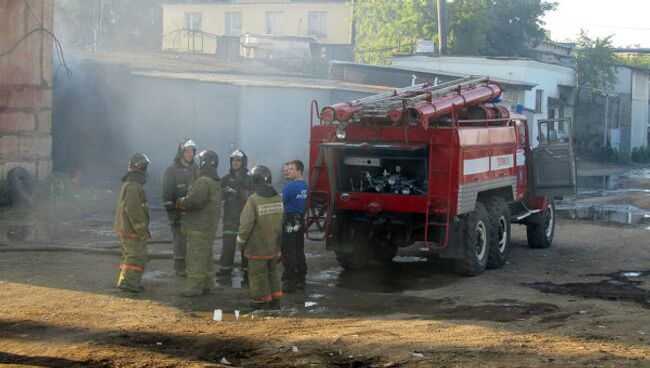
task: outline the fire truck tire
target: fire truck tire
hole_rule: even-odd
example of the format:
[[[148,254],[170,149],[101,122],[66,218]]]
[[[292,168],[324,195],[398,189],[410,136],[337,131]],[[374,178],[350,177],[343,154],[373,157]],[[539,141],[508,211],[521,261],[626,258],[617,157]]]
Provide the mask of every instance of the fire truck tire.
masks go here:
[[[394,243],[387,239],[377,242],[377,248],[375,248],[372,254],[372,257],[374,261],[385,264],[390,263],[397,254],[398,248]]]
[[[552,244],[556,219],[556,215],[554,202],[552,198],[549,198],[547,204],[546,211],[529,216],[526,223],[528,244],[530,248],[549,248]]]
[[[511,227],[509,210],[506,201],[498,197],[494,197],[485,202],[490,223],[490,246],[488,256],[487,268],[492,269],[500,268],[505,264],[511,245]]]
[[[454,268],[457,273],[468,276],[473,276],[481,274],[486,268],[488,259],[490,235],[490,224],[488,214],[483,204],[477,201],[475,210],[465,215],[463,219],[464,225],[463,230],[465,233],[463,237],[464,241],[462,245],[462,258],[454,260]]]

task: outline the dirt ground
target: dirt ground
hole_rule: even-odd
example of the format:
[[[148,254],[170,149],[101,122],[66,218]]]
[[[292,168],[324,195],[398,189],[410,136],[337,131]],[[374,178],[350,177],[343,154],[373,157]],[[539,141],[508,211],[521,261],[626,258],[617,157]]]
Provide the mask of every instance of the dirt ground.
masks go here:
[[[0,212],[0,363],[8,366],[193,367],[251,366],[408,367],[650,367],[650,254],[647,230],[585,221],[559,220],[553,247],[545,250],[527,249],[524,228],[513,225],[513,247],[508,265],[476,277],[455,276],[447,262],[427,259],[425,253],[417,249],[404,249],[389,267],[359,272],[343,271],[321,243],[307,242],[309,274],[306,292],[287,295],[281,312],[250,312],[247,288],[240,288],[231,280],[221,280],[214,294],[192,299],[177,297],[183,281],[174,276],[163,211],[152,210],[154,241],[149,246],[152,256],[145,273],[145,292],[139,295],[125,294],[115,290],[119,259],[117,244],[110,230],[113,209],[104,205],[112,196],[108,194],[83,210],[71,211],[57,205],[36,215]],[[215,308],[223,309],[224,321],[211,320]],[[214,253],[219,254],[220,244],[217,240]],[[234,317],[233,310],[240,310],[239,320]]]

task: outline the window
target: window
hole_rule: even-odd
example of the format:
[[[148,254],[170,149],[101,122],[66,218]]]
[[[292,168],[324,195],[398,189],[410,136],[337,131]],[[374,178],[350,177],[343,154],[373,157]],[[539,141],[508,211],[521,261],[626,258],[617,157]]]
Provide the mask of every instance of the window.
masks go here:
[[[327,12],[309,12],[308,33],[309,36],[322,37],[327,37]]]
[[[198,32],[202,31],[202,13],[198,12],[187,12],[186,14],[185,12],[186,24],[186,30],[189,32]]]
[[[242,14],[239,12],[225,12],[225,32],[223,32],[227,35],[240,35],[242,32]]]
[[[283,12],[266,12],[266,34],[277,35],[282,35],[282,22]]]

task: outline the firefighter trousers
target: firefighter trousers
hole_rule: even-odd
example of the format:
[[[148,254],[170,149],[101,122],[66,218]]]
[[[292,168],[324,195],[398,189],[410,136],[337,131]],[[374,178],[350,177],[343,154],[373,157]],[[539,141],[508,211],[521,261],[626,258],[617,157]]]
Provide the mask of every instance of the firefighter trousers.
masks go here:
[[[239,223],[224,223],[223,230],[222,246],[220,258],[220,274],[227,275],[229,276],[233,268],[236,251],[236,242],[237,232],[239,227]],[[247,272],[247,260],[244,256],[244,250],[240,249],[241,267],[242,272]]]
[[[192,231],[187,234],[187,244],[186,267],[187,277],[185,290],[194,293],[199,294],[203,292],[209,292],[212,288],[214,284],[214,264],[213,260],[214,254],[213,248],[214,238],[214,234]]]
[[[294,284],[304,283],[307,270],[304,248],[304,228],[302,225],[302,216],[290,214],[287,214],[283,231],[281,244],[281,248],[283,268],[282,280],[287,283]]]
[[[181,233],[181,224],[175,223],[171,225],[171,229],[173,237],[173,247],[174,267],[176,272],[185,272],[186,270],[187,237]]]
[[[283,295],[282,288],[282,283],[277,258],[267,259],[254,259],[248,258],[248,273],[250,293],[254,303],[265,303],[276,299],[280,299]]]
[[[147,259],[146,240],[137,239],[125,237],[120,237],[120,242],[122,254],[120,266],[120,272],[117,284],[117,286],[128,286],[133,288],[137,288],[140,286]]]

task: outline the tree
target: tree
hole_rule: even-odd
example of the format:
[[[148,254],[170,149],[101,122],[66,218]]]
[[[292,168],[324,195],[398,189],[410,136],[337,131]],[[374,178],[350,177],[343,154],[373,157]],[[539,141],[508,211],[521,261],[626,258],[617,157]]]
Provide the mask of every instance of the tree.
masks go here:
[[[611,39],[613,35],[603,38],[591,39],[584,30],[581,30],[577,42],[576,48],[577,70],[577,83],[579,87],[583,87],[587,86],[596,89],[610,89],[617,82],[616,67],[619,63],[619,59],[615,56]]]
[[[544,23],[541,19],[544,14],[556,8],[557,3],[540,0],[455,0],[449,4],[449,41],[451,53],[459,55],[516,56],[524,57],[531,55],[531,49],[545,39]]]
[[[435,0],[360,0],[355,4],[354,13],[355,26],[357,30],[355,56],[358,61],[375,64],[389,64],[392,55],[396,52],[414,52],[415,41],[419,39],[434,40],[436,24]]]
[[[451,54],[460,55],[515,56],[527,56],[530,49],[545,38],[541,17],[547,12],[556,8],[556,3],[539,0],[455,0],[448,3],[448,45]],[[359,0],[355,6],[354,17],[357,32],[356,43],[356,60],[369,63],[388,64],[393,53],[398,52],[413,52],[415,41],[420,39],[437,41],[437,17],[435,0]]]
[[[617,56],[621,63],[632,66],[644,68],[650,68],[650,55],[628,55],[626,56]]]

